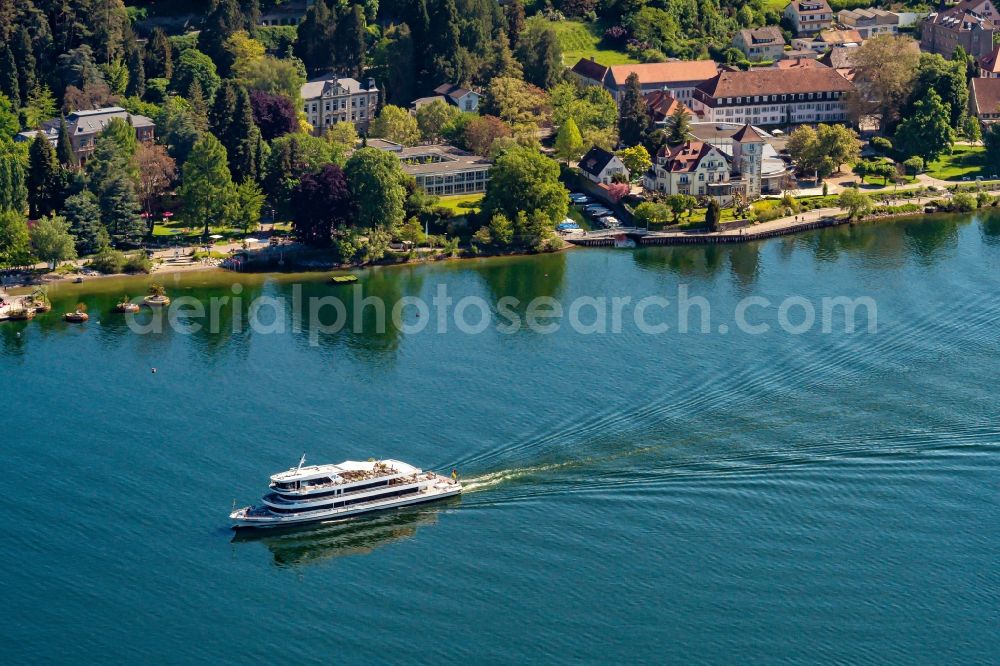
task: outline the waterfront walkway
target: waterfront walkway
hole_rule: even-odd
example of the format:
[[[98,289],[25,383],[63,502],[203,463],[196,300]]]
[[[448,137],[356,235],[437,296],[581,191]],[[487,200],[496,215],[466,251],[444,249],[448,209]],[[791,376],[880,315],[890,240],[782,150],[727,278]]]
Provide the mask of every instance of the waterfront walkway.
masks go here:
[[[679,230],[651,231],[635,228],[601,230],[570,235],[565,237],[566,242],[581,246],[611,246],[622,243],[623,236],[636,245],[670,245],[727,243],[754,241],[797,232],[848,223],[847,211],[838,207],[828,207],[751,225],[723,229],[713,232],[698,230]],[[934,193],[935,196],[907,197],[905,191],[900,191],[900,196],[888,202],[888,205],[914,204],[924,206],[936,200],[950,199],[954,194],[947,191]],[[993,189],[990,193],[995,195],[999,190]]]

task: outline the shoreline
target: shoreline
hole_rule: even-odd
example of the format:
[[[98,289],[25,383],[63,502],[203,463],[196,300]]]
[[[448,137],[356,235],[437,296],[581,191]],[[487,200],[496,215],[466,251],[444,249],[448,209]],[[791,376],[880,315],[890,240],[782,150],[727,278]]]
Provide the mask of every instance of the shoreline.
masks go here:
[[[39,279],[4,285],[4,292],[10,296],[26,296],[39,287],[77,285],[119,279],[151,279],[157,276],[170,276],[200,274],[256,275],[261,276],[285,275],[289,276],[322,275],[337,271],[355,271],[367,269],[382,269],[480,260],[480,261],[555,253],[590,247],[613,247],[616,243],[615,237],[626,236],[634,239],[635,244],[630,249],[658,246],[729,244],[752,242],[827,228],[847,225],[868,224],[940,215],[971,215],[990,210],[1000,213],[1000,207],[990,206],[963,213],[940,211],[932,213],[922,212],[904,212],[866,216],[853,221],[833,213],[844,213],[838,209],[818,209],[814,219],[797,221],[793,218],[783,218],[759,224],[754,232],[747,233],[747,227],[711,232],[646,232],[641,230],[605,232],[589,237],[562,237],[564,246],[555,252],[535,253],[524,252],[475,256],[453,257],[412,261],[378,263],[350,266],[332,266],[327,268],[305,267],[283,271],[253,271],[237,272],[214,265],[192,264],[166,267],[148,274],[104,274],[85,277],[71,274],[55,276],[51,273],[43,275]]]

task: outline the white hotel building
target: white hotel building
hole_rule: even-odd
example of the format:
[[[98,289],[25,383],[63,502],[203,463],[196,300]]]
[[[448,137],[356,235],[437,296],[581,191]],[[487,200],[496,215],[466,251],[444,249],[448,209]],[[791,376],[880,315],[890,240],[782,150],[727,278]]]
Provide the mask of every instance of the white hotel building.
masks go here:
[[[376,115],[379,91],[373,79],[368,79],[366,83],[362,83],[352,78],[338,78],[330,76],[325,76],[310,80],[302,86],[300,92],[307,121],[312,125],[316,134],[322,134],[326,128],[338,122],[351,122],[362,132],[366,131],[370,122]]]
[[[704,122],[747,123],[757,126],[844,122],[847,118],[847,97],[854,89],[853,84],[833,69],[825,67],[784,69],[763,69],[747,71],[722,72],[715,77],[697,87],[689,106]]]

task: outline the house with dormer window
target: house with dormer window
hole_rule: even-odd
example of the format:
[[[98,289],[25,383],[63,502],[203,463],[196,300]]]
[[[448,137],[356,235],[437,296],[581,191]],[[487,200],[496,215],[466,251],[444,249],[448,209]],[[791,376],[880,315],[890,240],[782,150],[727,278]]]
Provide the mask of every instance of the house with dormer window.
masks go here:
[[[351,122],[362,132],[366,131],[376,112],[379,92],[374,79],[368,79],[364,84],[352,78],[340,78],[333,76],[323,76],[312,79],[303,85],[300,92],[307,121],[312,125],[316,134],[321,135],[325,129],[338,122]]]

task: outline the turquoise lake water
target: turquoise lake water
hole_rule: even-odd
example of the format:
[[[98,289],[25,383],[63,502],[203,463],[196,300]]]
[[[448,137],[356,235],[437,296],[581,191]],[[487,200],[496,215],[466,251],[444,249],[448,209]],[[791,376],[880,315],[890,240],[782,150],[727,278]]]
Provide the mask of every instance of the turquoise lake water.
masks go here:
[[[27,323],[0,323],[0,439],[6,484],[0,589],[4,608],[0,650],[8,663],[232,663],[523,663],[527,662],[632,663],[994,663],[1000,653],[1000,429],[997,394],[1000,368],[1000,217],[950,217],[834,229],[741,246],[575,251],[552,255],[381,269],[360,273],[363,296],[431,298],[442,285],[456,301],[471,295],[499,311],[505,295],[518,300],[505,311],[524,319],[531,299],[547,295],[567,307],[581,297],[677,298],[680,287],[711,305],[708,331],[682,333],[671,306],[650,306],[648,320],[672,325],[666,333],[642,332],[627,308],[620,332],[538,331],[435,332],[436,315],[402,310],[407,331],[377,329],[376,315],[354,316],[352,288],[294,276],[178,276],[165,279],[172,298],[229,296],[285,298],[257,312],[259,329],[286,323],[284,334],[236,325],[250,307],[220,307],[223,332],[137,334],[110,308],[122,293],[142,294],[146,279],[64,287],[51,293],[56,311]],[[445,473],[457,467],[469,489],[461,498],[355,522],[235,540],[226,518],[233,505],[258,501],[271,474],[295,465],[304,451],[311,463],[390,456]],[[321,335],[315,322],[294,326],[292,297],[346,300],[346,330]],[[844,332],[844,315],[831,314],[830,333],[820,323],[822,298],[868,298],[877,306],[877,325]],[[734,313],[754,296],[747,318],[770,329],[758,335],[742,330]],[[82,327],[58,321],[79,300],[93,317]],[[815,326],[783,331],[780,303],[793,329],[814,307]]]

